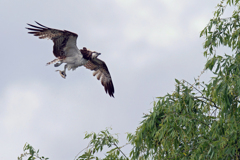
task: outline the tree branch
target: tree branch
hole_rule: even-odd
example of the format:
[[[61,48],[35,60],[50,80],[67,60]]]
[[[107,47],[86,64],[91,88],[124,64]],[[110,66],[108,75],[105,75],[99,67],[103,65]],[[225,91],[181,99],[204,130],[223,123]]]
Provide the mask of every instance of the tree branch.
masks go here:
[[[214,104],[214,105],[209,104],[212,106],[218,109],[222,109],[218,107],[217,107],[216,103],[209,99],[203,96],[204,97],[193,97],[201,101],[207,103],[205,101],[198,99],[201,98],[206,99],[207,100]]]
[[[116,144],[115,142],[114,144],[116,147],[125,157],[125,158],[129,159],[127,157]]]
[[[82,152],[92,146],[89,144],[88,145],[88,146],[80,151],[75,157],[74,160],[76,160],[81,152]]]
[[[190,85],[192,86],[190,87],[192,87],[199,92],[202,96],[203,97],[193,97],[196,98],[199,100],[199,99],[197,98],[202,98],[207,100],[213,103],[214,105],[209,104],[212,106],[218,109],[219,109],[221,108],[217,107],[216,103],[214,102],[210,99],[206,97],[204,97],[204,94],[199,90],[195,87],[194,88],[194,84],[192,84],[187,81],[183,79],[183,82],[185,82]],[[200,100],[200,101],[205,102],[201,100]]]
[[[116,147],[125,157],[125,158],[129,159],[127,157],[121,150],[114,141],[113,144],[113,145],[117,146]],[[109,139],[109,136],[106,137]],[[124,146],[125,146],[125,145],[124,144]]]
[[[194,88],[194,84],[192,84],[187,81],[183,79],[183,82],[185,82],[189,84],[190,86],[191,84],[191,88],[192,87],[196,90],[202,95],[204,94],[195,87]]]

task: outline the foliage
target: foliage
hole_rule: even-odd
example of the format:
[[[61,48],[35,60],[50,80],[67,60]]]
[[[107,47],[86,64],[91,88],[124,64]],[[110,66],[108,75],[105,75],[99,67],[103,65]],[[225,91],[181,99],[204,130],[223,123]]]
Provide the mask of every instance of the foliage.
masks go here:
[[[95,160],[102,159],[96,156],[94,156],[94,154],[100,151],[101,152],[105,146],[112,149],[106,153],[105,158],[103,158],[103,160],[114,160],[118,159],[119,160],[123,160],[128,159],[125,154],[121,151],[121,148],[125,146],[119,147],[117,145],[119,142],[117,138],[115,138],[111,133],[110,135],[109,129],[107,129],[97,134],[95,133],[86,133],[84,139],[88,139],[91,138],[91,139],[88,146],[84,149],[85,151],[85,153],[78,157],[76,160],[84,160],[97,159]],[[76,158],[78,156],[77,154]],[[80,154],[82,151],[79,153]],[[113,148],[111,147],[115,147]]]
[[[137,159],[141,160],[148,159],[180,159],[184,160],[193,159],[240,159],[240,108],[239,104],[240,92],[240,19],[239,15],[240,11],[240,0],[222,0],[217,6],[214,16],[203,30],[201,31],[200,36],[205,38],[204,47],[204,55],[207,59],[204,70],[209,70],[214,75],[208,83],[204,82],[200,82],[199,78],[195,80],[194,84],[191,84],[185,80],[176,80],[176,87],[175,91],[162,97],[158,97],[153,104],[153,109],[149,114],[145,114],[140,126],[137,128],[135,133],[127,135],[127,139],[132,146],[132,149],[128,157],[121,151],[122,147],[118,147],[118,141],[107,129],[97,134],[95,133],[86,134],[84,139],[91,138],[90,142],[84,153],[77,158],[76,160],[101,159],[94,154],[102,151],[104,147],[115,147],[106,153],[105,159]],[[227,7],[233,8],[232,16],[228,17],[223,17]],[[220,46],[229,48],[232,55],[228,54],[222,55]]]
[[[39,156],[39,150],[35,151],[35,149],[30,145],[26,143],[23,148],[24,153],[19,156],[21,157],[18,157],[18,160],[22,160],[23,158],[24,157],[29,156],[28,159],[29,160],[33,160],[37,159],[42,160],[47,160],[50,158],[46,158],[43,156]]]
[[[240,7],[239,0],[222,0],[218,5],[213,17],[205,28],[201,32],[200,36],[205,36],[204,48],[205,48],[204,54],[208,59],[204,70],[210,70],[214,75],[208,84],[201,82],[197,79],[193,85],[184,80],[182,81],[176,80],[176,88],[174,92],[163,97],[158,97],[158,99],[154,104],[153,110],[150,114],[145,116],[141,126],[137,129],[135,134],[128,136],[133,146],[130,156],[134,159],[225,159],[240,159],[240,109],[239,105],[240,87],[240,30],[239,17]],[[226,54],[223,56],[217,54],[217,47],[224,46],[231,48],[233,55]],[[232,16],[227,18],[222,18],[224,12],[227,6],[234,6],[234,10]]]
[[[176,88],[174,92],[163,97],[158,97],[158,99],[154,104],[153,110],[150,114],[145,116],[141,126],[137,129],[135,134],[128,136],[133,146],[130,156],[134,159],[225,159],[240,159],[240,109],[239,105],[240,87],[240,30],[239,17],[240,7],[239,0],[222,0],[218,5],[213,17],[208,24],[202,31],[200,35],[205,37],[204,49],[205,48],[204,54],[208,59],[205,66],[205,70],[210,70],[214,75],[208,84],[201,82],[197,79],[193,85],[184,80],[182,81],[176,80]],[[217,54],[217,47],[224,46],[231,48],[233,55],[226,54],[223,56]],[[222,17],[227,6],[233,6],[234,10],[232,16],[227,18]]]

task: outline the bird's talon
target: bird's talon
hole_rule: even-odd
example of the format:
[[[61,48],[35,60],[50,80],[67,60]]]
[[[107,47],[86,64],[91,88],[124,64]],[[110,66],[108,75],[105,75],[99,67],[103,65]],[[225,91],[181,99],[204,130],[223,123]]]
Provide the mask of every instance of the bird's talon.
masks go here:
[[[59,71],[60,75],[65,79],[66,77],[66,73],[63,71],[57,70],[56,71],[56,72]]]
[[[63,72],[61,72],[60,75],[65,79],[66,78],[66,74]]]

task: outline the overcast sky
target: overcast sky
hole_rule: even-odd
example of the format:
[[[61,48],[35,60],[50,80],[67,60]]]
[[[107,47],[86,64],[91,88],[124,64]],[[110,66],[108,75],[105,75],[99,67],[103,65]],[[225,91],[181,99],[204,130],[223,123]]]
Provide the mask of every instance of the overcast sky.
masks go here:
[[[0,28],[1,36],[0,40],[1,48],[0,105],[0,160],[14,160],[23,152],[22,148],[27,141],[35,148],[40,150],[40,154],[50,158],[50,160],[60,160],[73,159],[79,151],[87,146],[88,140],[83,140],[85,132],[98,132],[108,127],[113,127],[112,133],[119,133],[120,145],[125,144],[126,132],[134,132],[142,120],[143,113],[148,113],[151,109],[155,97],[162,96],[173,91],[175,83],[174,79],[184,79],[193,82],[203,69],[206,60],[203,56],[202,44],[204,39],[199,37],[199,33],[213,16],[213,12],[219,0],[194,0],[84,0],[70,0],[66,1],[60,0],[26,0],[22,1],[0,0]],[[26,23],[34,24],[34,20],[52,28],[69,30],[78,34],[77,44],[79,48],[85,47],[103,53],[98,57],[106,62],[112,77],[115,90],[114,99],[108,96],[100,82],[93,76],[91,71],[81,67],[74,71],[67,72],[67,78],[63,79],[52,65],[46,67],[46,63],[55,58],[52,52],[52,40],[41,40],[27,33]],[[208,79],[207,73],[201,79]],[[61,65],[59,69],[64,69]]]

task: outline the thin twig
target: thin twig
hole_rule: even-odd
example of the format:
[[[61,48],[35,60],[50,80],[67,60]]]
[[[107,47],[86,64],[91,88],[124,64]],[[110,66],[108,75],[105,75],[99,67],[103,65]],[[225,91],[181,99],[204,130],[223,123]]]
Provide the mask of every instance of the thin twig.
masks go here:
[[[89,148],[90,147],[92,146],[89,144],[88,145],[88,146],[80,151],[75,157],[74,160],[76,160],[80,153],[85,150]]]
[[[187,81],[183,79],[183,82],[185,82],[189,84],[190,86],[191,84],[191,88],[192,87],[196,90],[202,95],[204,94],[195,87],[194,88],[194,84],[192,84]]]
[[[216,109],[211,113],[211,117],[213,113],[216,112],[217,109]],[[216,118],[216,113],[215,116]]]
[[[118,148],[122,148],[130,144],[130,142],[129,142],[124,145]]]
[[[207,98],[203,96],[204,97],[193,97],[199,100],[198,98],[202,98],[207,100],[213,103],[215,105],[210,105],[212,106],[218,109],[219,109],[221,108],[217,107],[216,103],[212,101],[212,100]],[[203,100],[202,102],[204,102]],[[200,101],[201,101],[201,100],[200,99]]]
[[[202,98],[207,100],[213,103],[215,105],[210,105],[212,106],[218,109],[219,109],[221,108],[217,107],[216,103],[210,99],[206,97],[204,97],[203,93],[197,89],[197,88],[193,86],[195,84],[192,84],[185,80],[182,80],[185,82],[189,84],[190,86],[191,84],[191,88],[192,87],[199,92],[202,96],[203,97],[193,97],[196,98]]]
[[[113,143],[120,152],[128,159],[127,157],[121,150],[114,141]],[[109,139],[109,136],[106,137]]]
[[[128,159],[127,157],[116,144],[117,143],[113,143],[120,152]]]

